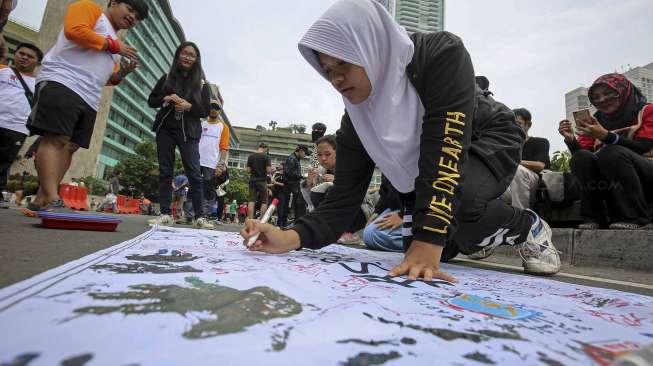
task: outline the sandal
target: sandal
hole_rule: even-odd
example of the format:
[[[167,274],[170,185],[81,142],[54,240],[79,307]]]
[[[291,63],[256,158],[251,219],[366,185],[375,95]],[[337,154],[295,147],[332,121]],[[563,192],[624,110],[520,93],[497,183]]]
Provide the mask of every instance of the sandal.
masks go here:
[[[585,223],[579,224],[577,228],[581,230],[596,230],[601,228],[600,224],[596,222],[587,222]]]
[[[620,222],[616,222],[609,225],[609,228],[613,230],[638,230],[644,227],[643,226],[643,225],[636,224],[634,223]]]

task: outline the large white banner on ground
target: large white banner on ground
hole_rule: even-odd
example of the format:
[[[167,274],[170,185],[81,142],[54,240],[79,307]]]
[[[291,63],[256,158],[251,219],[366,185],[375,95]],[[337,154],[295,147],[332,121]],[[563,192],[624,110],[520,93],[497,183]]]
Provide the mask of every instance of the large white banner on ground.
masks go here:
[[[619,353],[634,350],[653,342],[653,297],[563,283],[550,279],[496,272],[455,265],[442,266],[459,279],[458,285],[442,281],[425,282],[386,277],[387,271],[401,260],[401,254],[369,251],[332,245],[320,251],[302,250],[280,256],[247,252],[237,234],[172,228],[156,228],[136,238],[46,272],[35,277],[0,290],[0,365],[211,365],[250,364],[283,365],[294,364],[430,364],[445,365],[480,364],[607,365]]]

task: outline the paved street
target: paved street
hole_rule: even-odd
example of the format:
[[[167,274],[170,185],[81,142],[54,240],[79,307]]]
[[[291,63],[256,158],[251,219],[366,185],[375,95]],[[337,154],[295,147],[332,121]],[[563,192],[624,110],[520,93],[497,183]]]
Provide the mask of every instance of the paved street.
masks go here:
[[[0,288],[7,286],[68,262],[132,238],[149,229],[146,221],[152,217],[146,216],[116,215],[124,221],[115,232],[104,232],[46,229],[39,226],[40,220],[23,216],[18,209],[0,210],[0,234],[3,238],[0,244]],[[612,268],[595,268],[571,266],[565,265],[561,273],[552,278],[559,281],[620,290],[653,296],[653,273]],[[482,262],[468,260],[463,255],[453,261],[457,264],[513,273],[521,273],[520,261],[514,257],[495,255]],[[217,229],[225,231],[239,231],[237,226],[225,225]]]

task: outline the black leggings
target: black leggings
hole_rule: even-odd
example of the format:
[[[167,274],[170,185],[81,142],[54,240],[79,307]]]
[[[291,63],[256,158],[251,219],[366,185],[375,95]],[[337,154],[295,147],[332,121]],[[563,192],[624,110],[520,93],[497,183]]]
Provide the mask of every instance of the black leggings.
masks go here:
[[[624,222],[645,225],[652,222],[648,212],[647,201],[653,200],[653,162],[648,160],[631,150],[620,145],[610,145],[604,147],[595,153],[585,150],[579,150],[574,153],[571,160],[571,166],[572,172],[581,185],[581,215],[587,220],[599,223],[614,222]],[[607,219],[605,215],[604,203],[607,203]]]
[[[464,169],[464,178],[461,184],[461,200],[455,216],[457,223],[457,231],[450,236],[447,246],[454,245],[464,254],[471,254],[480,250],[484,247],[495,247],[499,245],[513,245],[523,243],[526,239],[534,218],[526,211],[512,207],[500,199],[501,194],[506,190],[512,180],[512,175],[499,180],[483,162],[474,154],[470,153]],[[414,205],[414,194],[402,196],[405,205],[404,212],[404,229],[411,228],[411,222],[406,218],[412,218],[412,209]],[[406,251],[413,237],[404,234],[404,246]]]

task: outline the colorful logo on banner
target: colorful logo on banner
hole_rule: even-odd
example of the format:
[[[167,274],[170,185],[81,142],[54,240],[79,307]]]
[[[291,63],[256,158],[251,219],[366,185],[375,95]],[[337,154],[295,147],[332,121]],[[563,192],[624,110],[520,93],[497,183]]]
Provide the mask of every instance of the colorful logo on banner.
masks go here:
[[[463,294],[447,301],[449,305],[474,312],[498,317],[506,319],[516,320],[528,318],[538,314],[538,312],[521,308],[511,305],[501,304],[488,299],[473,295]]]
[[[608,366],[612,365],[616,358],[622,355],[639,350],[640,349],[640,345],[636,343],[628,341],[620,341],[617,340],[613,341],[597,342],[589,344],[583,344],[583,349],[587,355],[591,357],[599,366]]]

